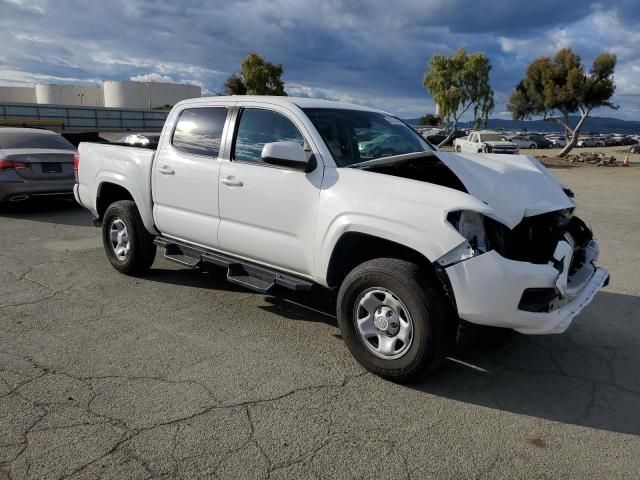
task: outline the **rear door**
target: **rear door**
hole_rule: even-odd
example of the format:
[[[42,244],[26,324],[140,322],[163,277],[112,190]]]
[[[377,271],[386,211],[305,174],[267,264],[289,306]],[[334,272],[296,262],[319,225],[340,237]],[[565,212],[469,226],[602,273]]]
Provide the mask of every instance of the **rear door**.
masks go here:
[[[220,249],[231,254],[282,270],[305,276],[313,275],[315,232],[319,197],[324,169],[317,154],[318,164],[312,172],[307,172],[266,164],[261,159],[262,149],[265,143],[281,141],[295,141],[304,146],[310,156],[318,151],[301,120],[284,106],[253,103],[239,100],[234,138],[229,157],[223,161],[220,178],[220,212],[221,220],[219,232]]]
[[[228,113],[227,105],[207,106],[187,105],[180,111],[175,113],[177,120],[173,121],[174,129],[162,138],[153,164],[152,187],[154,206],[154,220],[157,228],[163,235],[214,249],[218,246],[219,205],[218,198],[220,162],[219,155]]]

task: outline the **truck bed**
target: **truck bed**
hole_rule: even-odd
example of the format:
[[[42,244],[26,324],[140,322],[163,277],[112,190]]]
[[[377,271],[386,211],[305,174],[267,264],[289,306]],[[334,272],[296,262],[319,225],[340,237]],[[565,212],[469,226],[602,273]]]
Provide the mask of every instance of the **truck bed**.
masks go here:
[[[98,216],[98,204],[102,185],[111,184],[125,188],[132,196],[137,205],[146,227],[153,231],[151,187],[151,168],[155,150],[144,147],[118,144],[82,142],[78,148],[80,159],[78,167],[78,183],[76,187],[76,197],[79,202]]]

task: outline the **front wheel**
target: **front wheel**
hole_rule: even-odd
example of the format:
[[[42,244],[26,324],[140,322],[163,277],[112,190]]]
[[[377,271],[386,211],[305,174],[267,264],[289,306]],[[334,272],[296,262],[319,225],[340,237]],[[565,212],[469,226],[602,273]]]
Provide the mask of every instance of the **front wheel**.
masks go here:
[[[155,258],[156,248],[152,237],[145,228],[135,203],[129,200],[121,200],[110,205],[105,213],[102,224],[104,249],[109,260],[113,267],[122,273],[130,275],[138,275],[146,273],[150,268]]]
[[[443,293],[429,276],[418,265],[402,260],[387,258],[369,260],[358,266],[347,275],[340,288],[338,296],[338,324],[348,348],[359,363],[372,372],[385,378],[400,382],[410,380],[420,375],[427,375],[436,369],[445,358],[449,345],[450,308]]]

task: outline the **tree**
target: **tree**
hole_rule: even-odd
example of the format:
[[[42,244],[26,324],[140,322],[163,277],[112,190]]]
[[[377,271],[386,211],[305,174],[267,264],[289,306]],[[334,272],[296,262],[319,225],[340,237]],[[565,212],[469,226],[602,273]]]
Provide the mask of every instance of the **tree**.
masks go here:
[[[553,58],[547,57],[536,58],[529,66],[524,79],[520,81],[512,93],[507,107],[514,119],[527,119],[535,115],[542,115],[545,120],[554,121],[561,125],[565,133],[566,145],[560,153],[560,157],[566,156],[577,144],[579,133],[586,119],[594,108],[601,107],[619,108],[609,101],[616,90],[613,76],[617,59],[616,54],[604,53],[595,58],[588,74],[581,62],[581,58],[569,48],[563,48]],[[573,129],[569,123],[569,115],[580,112],[580,119]]]
[[[233,73],[225,82],[224,86],[225,92],[229,95],[244,95],[247,93],[247,89],[241,77],[237,73]]]
[[[284,88],[284,83],[281,79],[283,72],[283,68],[281,64],[273,64],[264,60],[261,56],[254,52],[250,52],[242,61],[240,67],[240,72],[232,75],[225,81],[225,90],[228,94],[245,95],[243,94],[262,95],[286,95]]]
[[[491,69],[491,63],[484,53],[479,52],[467,55],[465,48],[460,48],[450,56],[434,55],[429,60],[423,82],[426,89],[430,92],[433,99],[440,107],[440,111],[445,121],[445,128],[449,129],[453,120],[453,125],[449,134],[439,146],[447,145],[451,142],[457,129],[458,123],[463,114],[473,107],[474,123],[475,128],[485,125],[494,106],[494,94],[489,84],[489,73]]]
[[[427,114],[419,118],[419,125],[432,126],[437,126],[440,124],[441,120],[439,117],[433,114]]]

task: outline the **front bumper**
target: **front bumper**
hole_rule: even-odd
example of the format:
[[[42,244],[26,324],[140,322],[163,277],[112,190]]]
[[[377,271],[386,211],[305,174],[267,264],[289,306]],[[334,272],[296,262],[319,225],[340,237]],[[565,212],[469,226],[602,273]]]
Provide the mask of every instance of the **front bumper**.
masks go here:
[[[598,290],[608,283],[609,275],[607,271],[593,263],[586,264],[582,269],[583,277],[579,286],[566,291],[562,300],[555,308],[547,312],[532,312],[519,309],[519,303],[526,289],[537,288],[543,289],[556,288],[561,275],[555,266],[544,264],[536,264],[506,259],[493,250],[484,254],[461,262],[446,268],[456,301],[459,317],[470,322],[482,325],[510,328],[524,334],[543,334],[562,333],[567,329],[576,315],[591,302]]]

